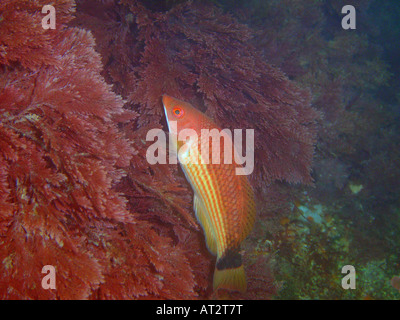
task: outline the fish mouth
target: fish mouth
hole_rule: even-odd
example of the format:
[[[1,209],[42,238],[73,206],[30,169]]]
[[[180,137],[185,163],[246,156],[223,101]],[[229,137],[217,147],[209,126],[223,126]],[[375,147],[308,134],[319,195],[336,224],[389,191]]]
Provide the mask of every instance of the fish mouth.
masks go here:
[[[162,96],[162,100],[164,111],[166,118],[167,125],[168,127],[168,131],[170,131],[170,126],[169,122],[167,109],[166,104],[168,104],[168,99],[171,99],[171,97],[167,95],[163,94]]]

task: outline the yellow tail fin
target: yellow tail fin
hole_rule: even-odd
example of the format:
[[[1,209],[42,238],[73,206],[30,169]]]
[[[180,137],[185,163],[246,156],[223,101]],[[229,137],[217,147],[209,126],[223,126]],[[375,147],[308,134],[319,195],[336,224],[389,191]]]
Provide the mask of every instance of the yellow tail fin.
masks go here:
[[[215,268],[213,284],[214,291],[220,288],[231,290],[237,290],[235,291],[245,292],[247,287],[245,273],[243,265],[236,268],[234,268],[219,270]]]

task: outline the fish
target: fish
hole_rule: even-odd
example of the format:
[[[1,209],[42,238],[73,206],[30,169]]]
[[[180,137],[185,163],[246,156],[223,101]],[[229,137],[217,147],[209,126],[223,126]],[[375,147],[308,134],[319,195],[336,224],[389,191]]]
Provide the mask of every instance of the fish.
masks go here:
[[[241,166],[233,161],[229,163],[223,162],[223,147],[230,144],[233,155],[237,152],[233,142],[231,136],[223,134],[223,142],[215,147],[207,136],[202,135],[202,129],[216,129],[221,132],[220,127],[209,117],[189,103],[164,94],[162,100],[167,121],[169,134],[175,137],[172,141],[177,149],[179,162],[186,177],[194,192],[193,203],[195,215],[204,232],[207,248],[216,258],[216,262],[213,279],[213,290],[224,289],[242,292],[246,292],[247,284],[241,253],[241,244],[253,228],[256,212],[254,193],[246,175],[237,175],[235,169]],[[200,161],[206,157],[210,157],[210,153],[205,155],[201,152],[202,144],[209,145],[208,151],[215,152],[215,148],[221,147],[219,164],[212,161]],[[196,133],[198,139],[188,139],[181,141],[176,138],[185,129],[189,129]]]

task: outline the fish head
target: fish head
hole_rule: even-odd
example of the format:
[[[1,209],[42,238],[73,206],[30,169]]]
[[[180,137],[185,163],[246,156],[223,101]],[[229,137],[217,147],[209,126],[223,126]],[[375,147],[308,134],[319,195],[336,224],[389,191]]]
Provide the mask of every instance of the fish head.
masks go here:
[[[206,116],[200,111],[195,108],[189,103],[167,95],[163,95],[162,99],[165,115],[166,113],[167,122],[170,133],[177,135],[180,130],[187,129],[192,129],[199,133],[201,129],[202,121]],[[171,121],[175,121],[176,125],[171,125]]]

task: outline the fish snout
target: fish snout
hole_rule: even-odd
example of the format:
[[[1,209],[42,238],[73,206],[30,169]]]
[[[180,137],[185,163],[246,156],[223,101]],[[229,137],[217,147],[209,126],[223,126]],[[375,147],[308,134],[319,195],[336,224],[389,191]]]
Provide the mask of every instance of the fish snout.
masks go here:
[[[169,106],[173,103],[174,99],[174,98],[168,95],[164,94],[162,96],[162,101],[164,105],[165,106]]]

